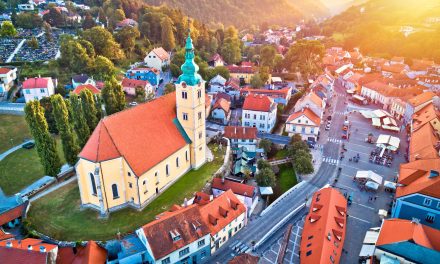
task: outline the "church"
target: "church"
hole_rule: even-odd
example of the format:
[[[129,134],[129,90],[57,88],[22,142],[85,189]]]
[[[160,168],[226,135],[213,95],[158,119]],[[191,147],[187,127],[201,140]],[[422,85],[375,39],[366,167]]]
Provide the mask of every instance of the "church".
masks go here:
[[[86,144],[79,155],[79,160],[76,166],[82,208],[92,208],[99,211],[101,217],[106,217],[111,212],[127,207],[140,210],[144,208],[177,180],[191,169],[197,169],[206,162],[205,113],[205,82],[198,73],[198,67],[194,61],[194,47],[189,33],[185,47],[185,63],[181,66],[182,74],[176,83],[176,91],[151,101],[106,117],[100,121]]]

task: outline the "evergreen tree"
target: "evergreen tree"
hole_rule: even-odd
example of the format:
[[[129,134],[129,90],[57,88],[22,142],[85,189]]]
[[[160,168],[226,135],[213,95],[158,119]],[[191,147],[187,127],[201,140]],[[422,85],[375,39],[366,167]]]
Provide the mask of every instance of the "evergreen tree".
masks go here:
[[[78,141],[80,148],[83,148],[87,141],[90,136],[91,131],[90,131],[89,127],[85,118],[85,115],[81,101],[81,100],[78,95],[72,93],[69,98],[72,110],[72,119],[75,130],[77,135]]]
[[[48,131],[53,134],[58,134],[58,130],[56,126],[56,122],[53,115],[53,111],[52,104],[50,98],[51,97],[45,97],[40,100],[40,106],[43,107],[44,111],[44,115],[47,123],[48,125]]]
[[[43,26],[45,34],[46,39],[48,42],[52,42],[53,40],[52,28],[51,28],[50,24],[46,23],[48,22],[43,22]]]
[[[176,45],[175,46],[174,28],[173,24],[170,18],[165,16],[162,20],[161,25],[162,30],[161,32],[161,36],[162,44],[165,50],[170,51],[174,49]]]
[[[39,102],[34,100],[26,104],[25,109],[25,118],[30,129],[30,131],[35,141],[36,146],[39,157],[44,169],[46,175],[55,176],[59,173],[61,166],[61,162],[56,149],[56,143],[54,139],[50,134],[48,130],[48,126],[44,116],[44,111]]]
[[[85,118],[90,131],[94,130],[98,122],[98,120],[96,116],[97,114],[94,97],[91,91],[87,89],[85,89],[81,91],[80,96]]]
[[[53,112],[62,142],[64,155],[68,164],[73,165],[76,163],[78,154],[80,149],[76,142],[72,127],[69,121],[69,114],[68,109],[64,100],[61,95],[57,94],[52,96],[51,97],[51,101],[53,108]]]
[[[106,113],[108,115],[118,112],[124,109],[125,107],[125,96],[121,85],[115,80],[117,79],[112,78],[112,79],[106,82],[104,87],[102,90],[102,96],[105,107]]]
[[[98,95],[95,95],[95,107],[97,111],[97,112],[96,116],[98,120],[101,120],[103,116],[102,103],[102,98],[100,94],[96,94]]]

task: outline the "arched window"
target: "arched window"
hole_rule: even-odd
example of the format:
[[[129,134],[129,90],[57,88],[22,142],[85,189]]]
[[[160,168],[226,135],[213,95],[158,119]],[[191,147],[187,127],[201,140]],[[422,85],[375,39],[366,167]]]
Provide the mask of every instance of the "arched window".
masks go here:
[[[169,176],[169,166],[167,163],[166,168],[166,175]]]
[[[177,156],[176,161],[176,167],[179,167],[179,158]]]
[[[114,199],[120,198],[119,197],[117,184],[113,184],[112,187],[113,200]]]
[[[92,193],[93,195],[97,195],[97,192],[95,180],[93,173],[90,173],[90,179],[92,187]]]

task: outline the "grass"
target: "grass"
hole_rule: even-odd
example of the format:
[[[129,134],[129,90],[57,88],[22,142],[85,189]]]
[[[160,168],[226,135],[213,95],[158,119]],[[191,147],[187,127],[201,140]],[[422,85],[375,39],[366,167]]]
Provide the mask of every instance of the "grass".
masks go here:
[[[214,161],[206,164],[197,170],[190,171],[179,179],[178,181],[165,191],[143,210],[139,211],[127,208],[117,212],[111,213],[109,219],[103,220],[98,219],[98,215],[96,211],[89,209],[80,211],[80,199],[79,190],[76,182],[67,185],[32,203],[32,206],[28,214],[29,227],[56,239],[73,241],[94,239],[92,240],[106,240],[114,238],[117,232],[128,233],[153,220],[155,216],[168,209],[174,204],[182,204],[185,198],[189,198],[193,196],[194,192],[200,191],[211,178],[223,162],[224,148],[222,152],[217,147],[211,148],[215,156]]]
[[[276,159],[282,159],[287,157],[288,155],[288,150],[286,149],[280,149],[282,150],[278,150],[274,157]]]
[[[277,176],[277,182],[275,188],[273,189],[274,193],[270,198],[270,202],[272,202],[275,200],[284,193],[297,184],[297,180],[296,175],[291,163],[285,163],[287,164],[282,164],[278,166],[279,168],[279,172]]]
[[[44,170],[37,153],[36,148],[28,150],[26,149],[20,149],[7,156],[4,160],[0,161],[0,186],[6,195],[12,195],[18,192],[22,189],[45,175]],[[62,146],[60,140],[57,138],[57,150],[61,158],[63,165],[65,162],[64,156],[62,152]]]
[[[26,122],[24,116],[12,115],[0,115],[0,153],[2,153],[10,148],[23,142],[24,138],[31,138],[29,130]]]

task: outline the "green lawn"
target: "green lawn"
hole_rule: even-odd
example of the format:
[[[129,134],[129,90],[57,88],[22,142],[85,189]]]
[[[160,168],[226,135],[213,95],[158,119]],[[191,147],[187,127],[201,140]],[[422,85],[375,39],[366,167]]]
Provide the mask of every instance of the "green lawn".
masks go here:
[[[276,159],[282,159],[287,157],[288,155],[288,150],[286,149],[280,149],[282,150],[278,150],[274,157]]]
[[[277,176],[277,181],[276,185],[273,190],[274,190],[274,193],[269,199],[271,203],[284,193],[297,184],[297,181],[295,172],[293,168],[292,167],[291,163],[289,163],[285,164],[279,165],[279,170],[280,170]]]
[[[1,153],[14,146],[22,143],[25,138],[31,138],[29,130],[25,120],[24,116],[12,115],[0,115],[0,153]]]
[[[101,220],[97,218],[97,212],[89,209],[80,211],[80,198],[77,183],[71,183],[48,195],[32,203],[28,216],[28,220],[31,228],[57,239],[73,241],[82,240],[105,240],[114,238],[117,232],[126,233],[131,232],[150,221],[158,214],[168,209],[174,204],[179,204],[183,203],[185,197],[189,198],[193,196],[194,192],[200,191],[211,178],[223,162],[223,151],[214,148],[215,158],[213,162],[206,164],[197,170],[188,172],[174,184],[151,203],[141,212],[131,209],[125,209],[111,214],[109,219]]]
[[[30,150],[24,149],[20,149],[7,156],[4,160],[0,161],[0,186],[6,195],[12,195],[18,192],[25,187],[44,176],[44,171],[37,153],[36,148]],[[60,140],[57,140],[57,150],[61,158],[63,165],[65,162],[64,156],[62,152],[62,146]]]

